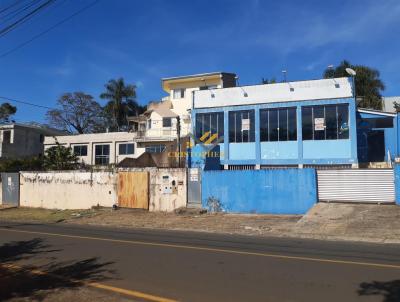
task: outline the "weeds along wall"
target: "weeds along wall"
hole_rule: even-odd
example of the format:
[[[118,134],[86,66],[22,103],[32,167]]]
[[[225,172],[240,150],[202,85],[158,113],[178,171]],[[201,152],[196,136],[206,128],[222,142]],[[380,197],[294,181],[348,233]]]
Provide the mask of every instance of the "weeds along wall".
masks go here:
[[[258,170],[240,170],[202,171],[202,206],[211,211],[215,211],[235,213],[258,213],[281,214],[304,214],[317,202],[316,169],[304,168],[306,169],[280,169]]]

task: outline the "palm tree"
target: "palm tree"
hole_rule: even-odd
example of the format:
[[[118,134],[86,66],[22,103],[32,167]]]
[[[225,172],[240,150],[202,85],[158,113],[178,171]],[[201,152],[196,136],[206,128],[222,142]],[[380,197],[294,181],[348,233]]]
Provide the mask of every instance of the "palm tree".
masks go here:
[[[132,84],[126,85],[123,78],[116,79],[118,80],[113,79],[109,80],[105,87],[106,91],[99,96],[103,99],[107,99],[108,103],[106,104],[105,109],[106,113],[111,113],[114,126],[119,131],[122,126],[126,125],[126,119],[127,115],[134,114],[136,115],[140,113],[140,107],[136,100],[136,85]]]
[[[380,110],[382,109],[382,99],[381,92],[386,88],[380,77],[379,71],[373,68],[362,65],[351,65],[348,61],[344,60],[335,69],[329,68],[324,71],[324,78],[343,77],[347,77],[349,76],[346,71],[346,68],[351,68],[355,70],[357,74],[355,78],[356,95],[358,100],[357,106],[363,108],[368,108]]]

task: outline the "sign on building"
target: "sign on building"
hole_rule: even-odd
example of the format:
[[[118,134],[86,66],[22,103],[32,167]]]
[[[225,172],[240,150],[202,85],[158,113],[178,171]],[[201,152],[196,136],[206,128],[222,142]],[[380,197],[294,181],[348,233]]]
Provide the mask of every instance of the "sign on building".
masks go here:
[[[321,131],[325,130],[325,119],[323,118],[315,118],[314,121],[314,130],[317,131]]]
[[[250,129],[250,119],[242,119],[242,125],[241,129],[242,127],[241,131],[249,131]]]

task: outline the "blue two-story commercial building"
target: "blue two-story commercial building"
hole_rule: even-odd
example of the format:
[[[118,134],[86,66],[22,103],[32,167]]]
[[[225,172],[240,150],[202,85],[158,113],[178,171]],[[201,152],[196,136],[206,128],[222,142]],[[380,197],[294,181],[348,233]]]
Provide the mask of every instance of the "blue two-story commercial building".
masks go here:
[[[314,166],[329,165],[349,167],[358,167],[359,163],[391,161],[399,156],[398,119],[397,114],[357,109],[352,78],[335,78],[237,87],[195,91],[193,95],[192,125],[197,139],[212,138],[209,143],[219,138],[220,166],[226,169],[245,167],[258,169],[267,167],[284,166]]]

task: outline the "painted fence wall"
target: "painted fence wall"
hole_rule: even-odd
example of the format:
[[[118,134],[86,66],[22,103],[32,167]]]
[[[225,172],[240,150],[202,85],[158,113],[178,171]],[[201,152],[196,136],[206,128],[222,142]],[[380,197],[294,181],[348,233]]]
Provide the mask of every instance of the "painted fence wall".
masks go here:
[[[87,209],[98,205],[104,207],[111,207],[118,202],[118,173],[108,172],[98,172],[65,171],[61,172],[20,172],[20,205],[28,207],[37,207],[53,209]],[[145,168],[143,169],[131,169],[123,171],[148,171],[150,175],[149,188],[149,211],[162,211],[169,212],[181,207],[185,207],[187,199],[186,169],[167,169]]]
[[[67,171],[63,172],[20,172],[20,205],[30,207],[39,207],[53,209],[86,209],[95,206],[111,207],[115,204],[117,199],[116,188],[116,174],[109,172],[96,172]]]
[[[239,213],[259,213],[282,214],[305,214],[317,201],[316,173],[314,169],[305,168],[307,169],[278,169],[264,170],[202,171],[202,206],[210,210],[218,210],[226,212]]]
[[[149,211],[157,211],[170,212],[181,207],[186,207],[187,199],[187,184],[186,169],[174,169],[159,169],[150,171],[150,196]]]

